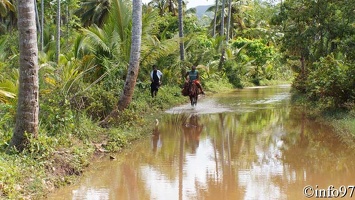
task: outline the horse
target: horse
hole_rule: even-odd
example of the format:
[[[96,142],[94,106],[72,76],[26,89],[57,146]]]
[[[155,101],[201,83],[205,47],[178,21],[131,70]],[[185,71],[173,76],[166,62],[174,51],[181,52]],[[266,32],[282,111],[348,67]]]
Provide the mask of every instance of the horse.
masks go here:
[[[198,87],[195,82],[191,82],[189,85],[189,96],[191,104],[191,106],[196,106],[197,104],[198,97],[199,91]]]

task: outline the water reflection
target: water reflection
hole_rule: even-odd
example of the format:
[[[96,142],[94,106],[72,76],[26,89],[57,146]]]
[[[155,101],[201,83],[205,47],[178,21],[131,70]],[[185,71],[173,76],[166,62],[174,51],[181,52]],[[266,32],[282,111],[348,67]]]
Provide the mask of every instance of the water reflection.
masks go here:
[[[199,123],[199,116],[195,114],[189,116],[187,121],[184,123],[182,127],[183,131],[183,135],[185,143],[186,148],[189,153],[189,150],[191,154],[195,154],[198,147],[199,146],[200,136],[203,129],[203,125]]]
[[[210,100],[200,101],[196,109],[192,112],[182,112],[178,114],[166,114],[161,122],[152,129],[152,137],[136,144],[131,148],[118,155],[116,161],[102,161],[77,185],[63,189],[48,199],[172,199],[204,199],[208,200],[251,199],[307,199],[303,193],[303,188],[308,185],[320,188],[327,188],[330,184],[338,188],[342,185],[354,185],[353,176],[355,169],[354,151],[341,142],[334,132],[328,127],[305,118],[305,110],[289,106],[288,88],[278,87],[276,88],[253,88],[233,92],[225,96],[218,96]],[[209,109],[203,105],[218,105],[222,106],[212,108],[214,112],[209,114],[196,112],[200,109]],[[224,109],[227,107],[234,112],[217,112],[220,108]]]
[[[162,144],[161,143],[160,136],[159,127],[157,126],[155,126],[153,130],[152,137],[152,146],[153,152],[156,152],[158,148],[160,148]]]

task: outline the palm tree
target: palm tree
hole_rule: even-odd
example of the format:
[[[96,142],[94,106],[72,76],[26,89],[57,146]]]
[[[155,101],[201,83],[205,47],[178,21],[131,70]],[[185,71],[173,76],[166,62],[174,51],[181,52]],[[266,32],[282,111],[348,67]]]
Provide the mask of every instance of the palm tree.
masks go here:
[[[167,10],[167,1],[165,0],[152,0],[148,5],[154,8],[158,9],[160,17],[161,16],[163,16],[164,15],[166,10]]]
[[[218,5],[218,0],[215,0],[215,7],[214,16],[213,25],[213,29],[212,36],[215,37],[216,33],[216,25],[217,19]]]
[[[114,67],[122,68],[121,72],[125,74],[130,58],[131,36],[131,31],[132,15],[130,7],[122,0],[113,0],[109,16],[102,28],[99,27],[95,24],[88,28],[84,28],[82,29],[84,37],[80,37],[81,43],[85,44],[80,47],[86,49],[85,54],[88,54],[92,59],[92,65],[87,67],[91,68],[95,66],[95,74],[92,74],[89,81],[94,81],[108,73],[108,71]],[[107,61],[114,64],[108,66]]]
[[[225,11],[225,1],[227,0],[223,0],[222,2],[221,17],[221,24],[220,35],[223,39],[224,35],[224,19],[225,13],[224,15]],[[221,43],[221,55],[218,68],[220,72],[222,70],[222,66],[224,61],[225,49],[224,44],[224,40],[222,40]]]
[[[182,4],[182,0],[178,0],[178,10],[179,16],[178,14],[179,22],[179,29],[180,45],[180,57],[181,61],[184,61],[184,44],[183,39],[184,35],[183,34],[183,21]]]
[[[142,24],[142,0],[133,0],[132,21],[132,36],[131,43],[130,60],[127,75],[126,81],[119,101],[117,107],[119,111],[125,110],[129,104],[131,102],[138,74],[139,68],[140,53],[141,47]]]
[[[16,124],[12,138],[9,147],[10,148],[14,147],[19,150],[23,150],[28,142],[28,137],[24,134],[29,134],[35,137],[38,135],[38,125],[39,103],[38,63],[38,57],[37,36],[34,1],[22,0],[18,0],[18,17],[19,15],[18,23],[19,37],[20,67],[19,90],[17,111],[16,118]]]
[[[43,51],[44,43],[44,32],[43,34],[44,30],[44,0],[41,0],[41,21],[40,25],[41,23],[40,32],[40,51]]]
[[[16,2],[13,2],[13,0],[0,0],[0,23],[4,24],[4,30],[1,30],[0,28],[0,32],[1,32],[5,33],[7,28],[8,29],[16,26],[17,21],[16,10]]]
[[[85,61],[90,59],[90,66],[86,66],[86,70],[93,67],[96,69],[89,72],[94,74],[90,74],[90,79],[86,79],[86,81],[94,81],[115,71],[117,77],[125,77],[129,63],[130,57],[132,19],[131,6],[127,5],[123,0],[114,0],[112,4],[109,17],[104,26],[101,28],[95,25],[91,27],[82,29],[83,33],[77,42],[80,44],[75,52],[83,54],[81,57],[85,55]],[[178,50],[175,45],[179,42],[179,37],[175,37],[165,40],[159,40],[153,25],[158,13],[148,10],[142,15],[142,37],[140,67],[139,80],[145,80],[146,74],[150,72],[151,68],[151,64],[159,62],[161,59],[173,54],[177,54]]]
[[[239,0],[238,2],[233,2],[232,0],[228,7],[228,11],[224,10],[223,12],[228,12],[229,13],[230,11],[230,15],[226,14],[222,15],[222,5],[210,6],[212,7],[208,8],[206,12],[215,12],[216,14],[216,18],[211,21],[210,26],[211,30],[215,29],[214,31],[220,33],[221,31],[221,16],[225,16],[224,19],[224,26],[228,27],[228,21],[227,17],[231,16],[230,17],[230,35],[232,31],[233,32],[237,31],[241,33],[245,30],[248,24],[244,24],[253,20],[249,18],[253,15],[249,14],[249,11],[254,9],[253,8],[247,1],[243,0]],[[213,35],[213,31],[210,32],[212,32],[212,37]],[[231,10],[229,11],[229,6]]]
[[[152,0],[148,5],[159,10],[159,15],[162,16],[166,13],[170,13],[174,16],[176,16],[178,12],[179,3],[178,1],[180,0]],[[185,7],[185,3],[183,0],[182,3],[183,7]]]
[[[127,73],[125,84],[119,100],[116,107],[101,123],[102,125],[107,123],[111,119],[117,117],[118,111],[122,111],[127,108],[130,103],[132,99],[136,82],[138,75],[141,45],[142,25],[142,0],[133,0],[132,21],[132,29],[131,46],[129,66]]]
[[[93,25],[91,24],[95,24],[101,28],[104,24],[106,20],[109,15],[109,10],[111,6],[111,0],[82,0],[81,4],[79,9],[75,11],[75,14],[79,16],[82,22],[84,27],[87,27]]]
[[[60,38],[61,34],[60,34],[61,18],[61,8],[60,10],[61,4],[61,0],[57,0],[57,16],[56,20],[57,22],[56,37],[57,35],[56,40],[56,61],[58,65],[59,63],[60,46]]]
[[[176,16],[176,9],[177,5],[176,7],[176,1],[172,0],[168,0],[168,9],[170,13],[172,13],[173,16]],[[180,1],[178,3],[177,1],[178,4],[178,8],[179,6]]]
[[[231,13],[232,7],[232,0],[229,0],[228,8],[228,12],[227,27],[227,32],[226,41],[227,43],[230,37],[230,29],[231,21],[231,17],[232,11]]]

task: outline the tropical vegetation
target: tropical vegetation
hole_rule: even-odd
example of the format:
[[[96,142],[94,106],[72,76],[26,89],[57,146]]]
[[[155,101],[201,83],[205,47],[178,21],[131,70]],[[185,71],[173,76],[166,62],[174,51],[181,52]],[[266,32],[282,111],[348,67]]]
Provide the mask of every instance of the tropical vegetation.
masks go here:
[[[180,87],[183,83],[183,74],[193,65],[197,65],[205,88],[210,92],[219,91],[221,87],[232,88],[280,83],[290,83],[299,102],[312,106],[316,113],[342,112],[334,119],[339,129],[354,133],[355,99],[355,55],[353,49],[355,41],[355,2],[344,0],[283,0],[279,1],[265,0],[218,0],[206,11],[213,14],[197,18],[195,9],[187,9],[184,0],[154,0],[138,9],[140,0],[105,0],[101,1],[81,0],[34,1],[34,6],[26,1],[0,0],[0,160],[0,197],[12,199],[23,198],[37,198],[58,187],[72,182],[74,177],[81,174],[96,153],[117,152],[131,141],[144,135],[146,126],[155,115],[170,106],[182,103],[187,100],[180,94]],[[36,26],[38,53],[35,45],[25,44],[23,23],[27,16],[22,11],[24,4],[36,10],[32,26]],[[153,64],[157,65],[164,74],[163,85],[158,98],[152,99],[149,94],[149,73]],[[38,119],[28,123],[35,126],[31,129],[19,128],[25,113],[35,114],[38,108]],[[31,73],[39,78],[29,87],[25,87]],[[20,135],[26,142],[18,146],[14,137]],[[35,103],[38,99],[39,105],[26,106],[26,110],[18,109],[27,103]],[[34,61],[30,62],[22,57],[26,52]],[[26,65],[35,69],[25,72]],[[32,101],[27,99],[28,95],[33,95]]]

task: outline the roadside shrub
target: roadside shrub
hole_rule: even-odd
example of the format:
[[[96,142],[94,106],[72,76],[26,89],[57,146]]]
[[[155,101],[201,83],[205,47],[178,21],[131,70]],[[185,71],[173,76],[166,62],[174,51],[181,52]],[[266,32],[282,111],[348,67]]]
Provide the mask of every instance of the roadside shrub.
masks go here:
[[[124,135],[122,130],[120,129],[111,129],[108,134],[108,140],[106,144],[105,143],[104,148],[110,152],[117,152],[122,149],[122,148],[128,144],[128,141],[126,136]]]
[[[0,103],[0,138],[2,138],[2,140],[0,142],[0,147],[4,147],[4,149],[7,145],[7,142],[10,141],[12,134],[13,127],[15,126],[15,115],[13,106],[11,105],[4,104]]]
[[[270,80],[274,78],[279,73],[277,67],[275,67],[275,63],[279,60],[277,59],[278,55],[273,47],[268,45],[265,41],[260,39],[256,40],[257,39],[252,40],[240,37],[232,42],[232,47],[235,55],[235,62],[241,65],[240,70],[246,71],[242,74],[239,74],[239,77],[246,76],[248,77],[249,81],[255,85],[260,85],[260,81],[265,79]],[[233,77],[228,78],[233,81]]]
[[[354,78],[350,67],[342,62],[334,59],[335,58],[331,55],[321,59],[318,63],[314,63],[314,70],[310,72],[308,77],[306,81],[306,92],[309,99],[313,101],[318,101],[320,106],[324,108],[331,108],[344,107],[344,104],[349,101],[354,100]]]
[[[53,90],[51,94],[46,95],[42,96],[40,106],[40,111],[39,115],[41,126],[46,128],[45,129],[50,131],[50,134],[55,135],[59,133],[63,132],[64,129],[69,131],[75,128],[74,125],[74,114],[71,109],[69,100],[65,98],[61,94],[61,92],[57,90]]]
[[[238,65],[237,63],[233,62],[228,62],[228,60],[225,64],[225,68],[226,76],[227,76],[229,81],[234,87],[239,88],[243,88],[243,86],[241,78],[247,72],[243,72],[243,69],[242,65]]]
[[[105,90],[101,84],[94,85],[84,92],[77,95],[71,99],[71,105],[74,110],[78,112],[85,111],[88,116],[94,120],[103,120],[112,110],[114,106],[117,102],[120,94],[120,88],[116,88],[109,91]]]

